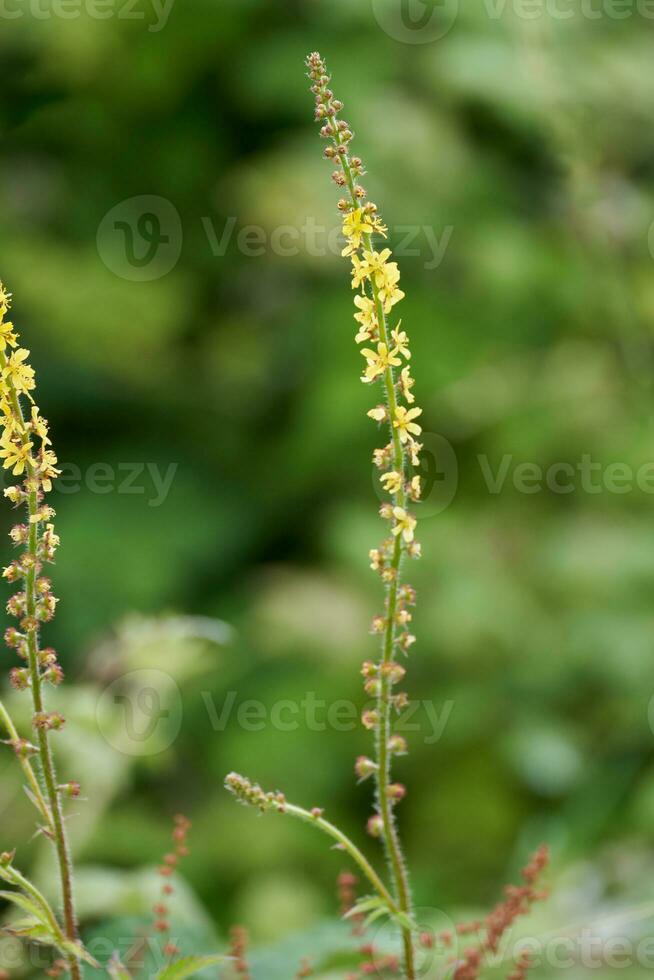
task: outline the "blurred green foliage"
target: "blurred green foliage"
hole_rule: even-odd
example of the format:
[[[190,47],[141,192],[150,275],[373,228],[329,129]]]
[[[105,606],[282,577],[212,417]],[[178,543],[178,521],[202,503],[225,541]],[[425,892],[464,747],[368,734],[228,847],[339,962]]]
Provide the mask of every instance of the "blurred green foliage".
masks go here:
[[[463,5],[449,33],[430,44],[399,43],[379,26],[380,3],[309,0],[177,0],[163,29],[152,32],[153,9],[139,0],[143,20],[22,16],[1,23],[0,270],[15,295],[15,316],[39,374],[39,393],[62,462],[79,466],[141,464],[176,468],[170,491],[160,505],[147,470],[136,479],[140,494],[110,488],[54,494],[63,544],[54,574],[61,608],[49,633],[86,705],[90,733],[111,632],[128,612],[218,617],[235,627],[229,646],[210,646],[199,670],[183,672],[170,644],[162,643],[147,663],[174,676],[182,689],[183,726],[165,752],[105,764],[106,744],[91,759],[107,783],[78,849],[81,864],[128,873],[159,860],[173,811],[184,809],[195,822],[187,878],[219,933],[237,919],[267,944],[335,913],[334,878],[341,864],[308,829],[242,812],[221,790],[224,772],[235,768],[307,805],[322,805],[359,840],[370,808],[369,788],[354,785],[351,762],[369,743],[363,730],[317,732],[304,716],[296,730],[245,731],[237,709],[250,698],[270,708],[283,699],[361,700],[358,665],[375,650],[366,628],[381,599],[365,556],[381,535],[369,459],[377,437],[365,414],[371,393],[360,385],[346,264],[334,254],[312,255],[302,234],[292,256],[270,246],[279,226],[336,226],[335,197],[312,118],[302,59],[314,47],[327,56],[369,174],[365,182],[399,245],[408,225],[422,229],[402,262],[404,326],[411,335],[424,428],[449,440],[457,460],[455,499],[420,525],[424,559],[410,571],[419,596],[408,690],[451,714],[436,744],[424,713],[399,772],[411,789],[401,812],[418,905],[447,911],[488,905],[538,840],[552,843],[554,892],[545,928],[553,929],[651,899],[654,774],[650,720],[654,530],[651,488],[611,491],[600,481],[614,462],[636,470],[652,460],[654,280],[648,234],[654,214],[651,44],[654,27],[635,10],[625,19],[608,0],[599,16],[520,18],[510,3],[495,17],[486,5]],[[183,236],[178,264],[160,279],[135,283],[116,274],[96,233],[107,211],[140,194],[161,196],[179,212]],[[3,844],[22,838],[21,856],[36,861],[37,844],[27,842],[8,757],[1,757]],[[515,468],[524,463],[575,467],[572,493],[515,485]],[[263,254],[249,255],[238,234],[252,224],[263,230]],[[590,493],[576,470],[586,456],[599,466]],[[425,227],[448,247],[436,268]],[[508,460],[504,485],[493,494],[486,479]],[[231,692],[236,700],[223,730],[214,724]],[[211,249],[226,231],[224,255]]]

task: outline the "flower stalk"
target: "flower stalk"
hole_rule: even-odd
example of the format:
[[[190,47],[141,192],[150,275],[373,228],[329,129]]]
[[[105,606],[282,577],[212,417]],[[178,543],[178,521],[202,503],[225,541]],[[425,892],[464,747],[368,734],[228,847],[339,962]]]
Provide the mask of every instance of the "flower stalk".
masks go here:
[[[409,502],[420,500],[420,478],[409,474],[418,463],[421,446],[415,438],[422,430],[415,420],[422,412],[415,406],[409,365],[410,351],[400,320],[392,330],[387,319],[404,294],[399,287],[399,271],[396,263],[389,261],[391,249],[374,250],[373,235],[385,236],[386,231],[372,202],[366,202],[366,192],[356,181],[364,172],[362,161],[349,152],[353,134],[349,124],[338,116],[344,106],[329,88],[330,78],[321,55],[314,53],[306,60],[316,104],[316,119],[323,123],[320,135],[329,141],[323,155],[338,165],[331,177],[337,186],[346,189],[348,196],[339,200],[338,209],[344,215],[343,232],[348,242],[342,253],[352,261],[352,287],[358,291],[355,299],[358,343],[371,342],[373,346],[360,350],[367,362],[362,381],[366,384],[382,383],[384,402],[367,413],[375,421],[388,424],[390,441],[384,448],[376,450],[373,459],[382,472],[380,483],[391,499],[381,507],[380,516],[391,523],[391,536],[370,553],[371,567],[380,574],[385,586],[385,611],[373,620],[373,632],[381,634],[381,661],[363,664],[367,692],[376,696],[376,710],[364,712],[363,724],[375,733],[375,760],[369,767],[376,784],[377,812],[368,825],[371,832],[382,839],[391,871],[396,901],[402,913],[410,917],[412,910],[410,884],[395,814],[395,805],[406,795],[404,786],[392,782],[392,758],[406,751],[406,742],[393,731],[394,712],[408,703],[406,693],[394,693],[394,685],[404,677],[404,669],[397,661],[398,652],[406,654],[415,639],[407,630],[412,616],[406,607],[415,603],[415,591],[400,580],[404,555],[417,559],[421,547],[414,541],[415,518],[407,509]],[[402,928],[406,976],[412,978],[415,974],[413,938],[411,928]],[[367,760],[358,760],[359,769]],[[401,368],[398,380],[395,369]]]
[[[262,812],[275,812],[292,816],[304,822],[315,826],[334,840],[339,848],[348,853],[380,897],[388,906],[395,915],[399,910],[390,893],[368,860],[350,839],[337,827],[324,818],[322,809],[316,808],[308,810],[288,802],[282,792],[266,792],[246,778],[236,773],[230,773],[225,780],[225,786],[236,798],[242,804],[255,807]]]
[[[12,323],[5,319],[12,299],[0,283],[0,457],[5,468],[22,477],[22,483],[5,489],[4,493],[16,507],[25,506],[28,524],[16,524],[9,533],[13,543],[22,549],[20,556],[2,571],[8,582],[22,582],[22,589],[9,599],[6,611],[18,619],[20,629],[10,627],[5,634],[5,641],[27,665],[11,669],[10,681],[17,690],[30,690],[33,709],[32,722],[36,738],[36,747],[11,736],[16,754],[27,758],[33,753],[38,759],[43,789],[34,790],[32,779],[27,776],[38,809],[44,819],[43,833],[53,841],[58,861],[65,936],[76,947],[78,938],[73,889],[73,872],[61,796],[78,796],[78,783],[59,785],[50,739],[51,733],[60,730],[65,723],[64,716],[46,711],[44,688],[47,684],[58,685],[64,678],[54,650],[40,647],[40,627],[54,617],[57,600],[52,593],[50,580],[41,575],[44,564],[53,561],[59,541],[51,521],[55,511],[43,502],[58,472],[48,433],[48,423],[40,415],[31,393],[35,387],[34,371],[27,362],[29,351],[18,346],[18,336]],[[67,958],[72,980],[80,980],[81,968],[78,958],[71,953]],[[30,414],[25,418],[21,398],[29,402]]]

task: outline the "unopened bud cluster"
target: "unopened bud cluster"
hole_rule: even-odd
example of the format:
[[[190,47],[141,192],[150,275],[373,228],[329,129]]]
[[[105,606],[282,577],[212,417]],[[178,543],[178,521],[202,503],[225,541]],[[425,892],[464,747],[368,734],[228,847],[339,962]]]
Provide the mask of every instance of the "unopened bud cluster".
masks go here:
[[[257,784],[252,782],[242,775],[232,772],[225,777],[225,786],[235,797],[242,804],[255,807],[262,812],[271,811],[284,812],[286,805],[286,799],[283,793],[277,791],[271,792],[266,792]]]

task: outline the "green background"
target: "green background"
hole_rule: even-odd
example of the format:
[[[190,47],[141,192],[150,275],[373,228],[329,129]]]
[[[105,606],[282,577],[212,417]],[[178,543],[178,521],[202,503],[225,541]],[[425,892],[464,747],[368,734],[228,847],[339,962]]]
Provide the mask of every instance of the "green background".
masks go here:
[[[582,14],[561,3],[529,18],[517,3],[437,7],[438,39],[402,27],[396,1],[177,0],[163,24],[145,0],[104,17],[7,0],[1,19],[0,274],[15,295],[14,318],[39,374],[39,397],[61,461],[82,468],[81,489],[52,494],[62,546],[53,577],[61,607],[48,633],[66,668],[69,730],[61,742],[67,778],[81,774],[88,801],[71,824],[87,893],[80,898],[87,930],[105,930],[108,917],[148,914],[139,876],[165,849],[172,814],[183,809],[195,823],[186,869],[190,926],[221,946],[230,922],[243,922],[261,948],[334,916],[341,858],[306,827],[241,811],[221,788],[225,772],[236,768],[303,805],[320,805],[374,855],[379,847],[364,835],[371,792],[355,785],[352,763],[371,741],[363,729],[318,731],[301,709],[292,731],[269,723],[272,706],[308,697],[362,703],[359,664],[376,651],[367,627],[381,600],[366,554],[383,533],[370,458],[378,437],[365,412],[377,399],[361,385],[347,264],[324,239],[339,222],[302,62],[309,50],[325,55],[369,173],[363,182],[384,216],[403,271],[402,324],[411,337],[418,400],[443,481],[430,482],[419,534],[425,558],[409,571],[419,594],[407,689],[448,721],[436,742],[424,708],[397,773],[410,789],[399,811],[418,906],[452,915],[488,907],[541,839],[552,845],[551,901],[532,930],[555,933],[629,911],[616,933],[637,939],[651,927],[654,803],[651,713],[654,564],[652,449],[654,276],[648,237],[653,216],[652,23],[643,5],[589,3]],[[116,750],[95,723],[99,693],[124,672],[145,667],[174,678],[170,736],[135,758]],[[137,220],[142,195],[154,196],[175,267],[129,265],[122,233],[100,225],[109,211]],[[20,863],[49,880],[8,751],[0,759],[0,845],[19,845]],[[175,476],[160,506],[147,469],[126,489],[122,466],[148,463]],[[263,731],[248,731],[237,711],[250,698],[266,707]],[[520,484],[523,463],[539,466],[543,481]],[[314,247],[302,230],[308,220],[323,228]],[[215,721],[230,696],[234,707],[222,726]],[[432,236],[448,246],[435,263]],[[585,458],[593,464],[591,483],[579,472]],[[506,475],[496,493],[488,482],[499,470]],[[228,643],[213,618],[233,628]],[[549,468],[570,463],[573,477]]]

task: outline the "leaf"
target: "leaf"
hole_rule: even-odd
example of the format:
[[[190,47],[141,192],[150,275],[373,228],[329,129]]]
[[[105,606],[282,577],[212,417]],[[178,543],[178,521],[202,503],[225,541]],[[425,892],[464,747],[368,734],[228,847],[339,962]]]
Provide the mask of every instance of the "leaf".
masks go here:
[[[182,980],[208,967],[227,961],[230,958],[220,954],[215,954],[211,955],[193,955],[181,958],[175,961],[162,969],[157,976],[157,980]]]
[[[49,927],[36,919],[30,917],[18,920],[4,927],[5,932],[11,935],[58,948],[58,944]]]
[[[381,907],[388,908],[387,903],[379,896],[364,896],[350,909],[345,913],[344,918],[346,919],[363,915],[366,913]]]
[[[42,909],[34,900],[20,892],[6,891],[0,891],[0,898],[13,903],[45,926],[50,927]]]

